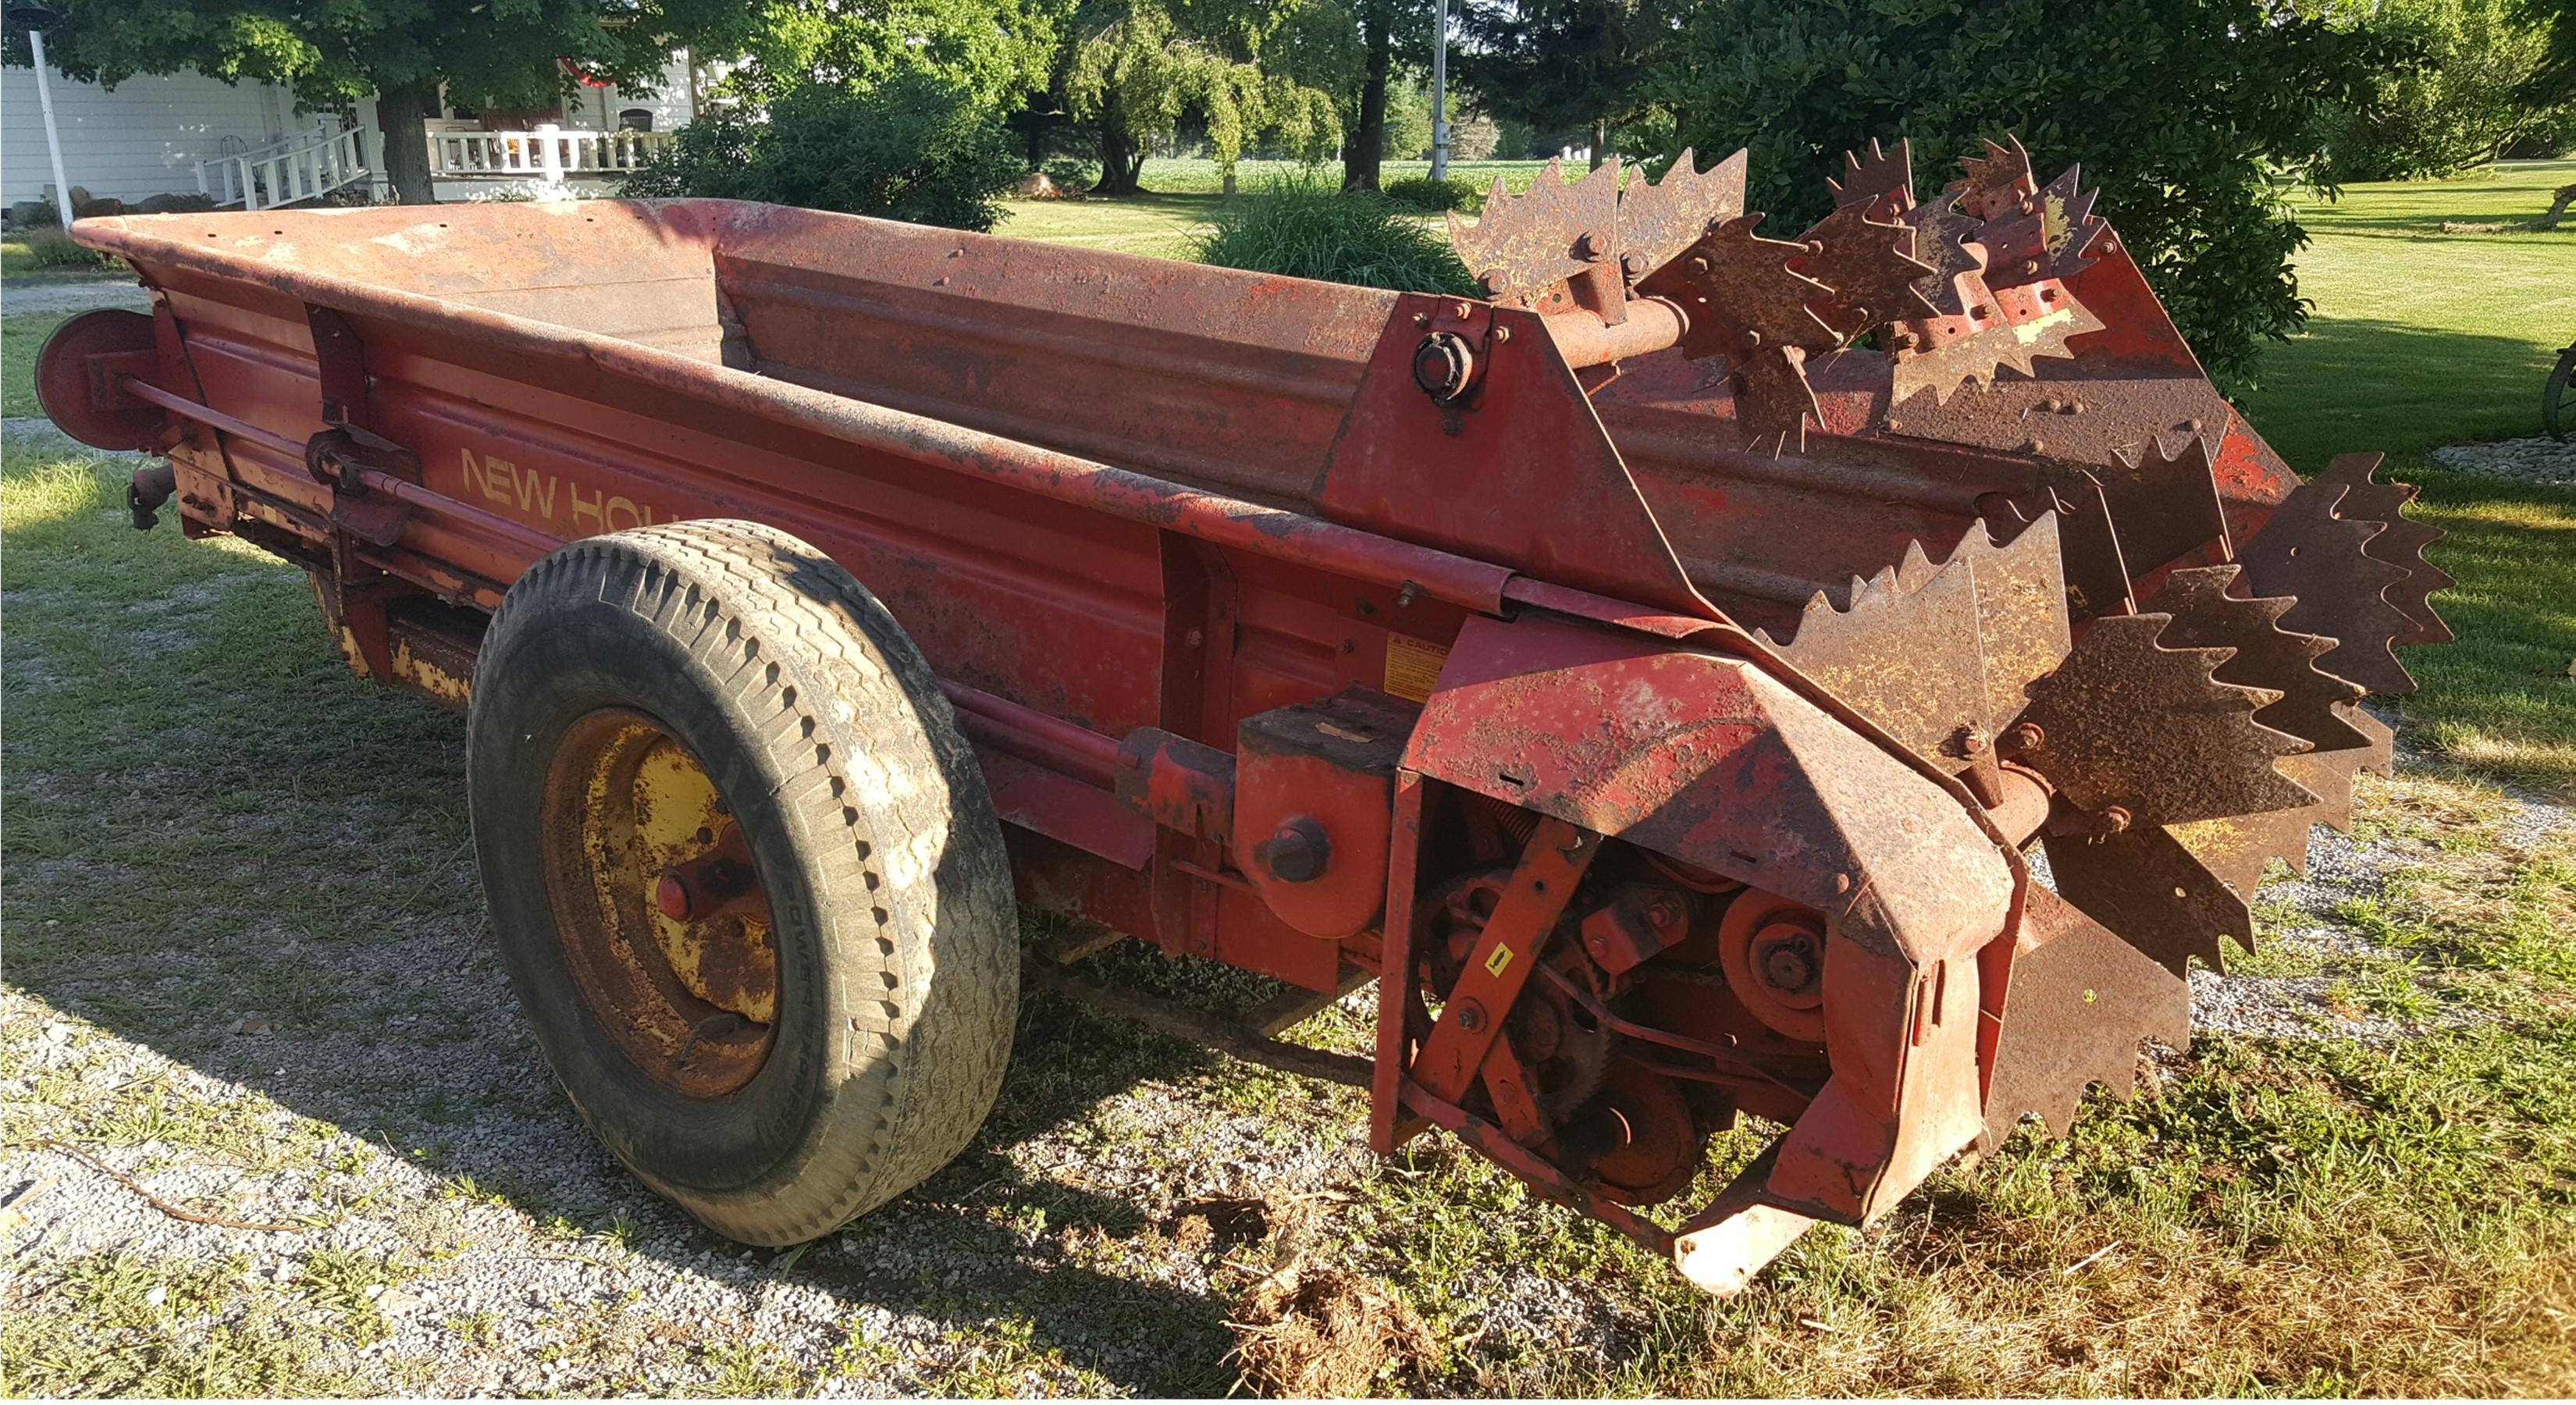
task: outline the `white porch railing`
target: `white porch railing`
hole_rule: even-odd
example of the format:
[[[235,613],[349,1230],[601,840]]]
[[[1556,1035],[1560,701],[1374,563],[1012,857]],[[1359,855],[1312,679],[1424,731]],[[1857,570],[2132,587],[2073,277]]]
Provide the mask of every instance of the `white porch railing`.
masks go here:
[[[325,127],[317,131],[291,135],[257,149],[196,163],[198,190],[214,199],[219,207],[237,206],[253,211],[312,199],[368,177],[359,130],[353,126]]]
[[[428,136],[433,176],[442,179],[521,179],[555,187],[570,178],[621,175],[638,170],[677,139],[675,132],[569,130],[546,124],[527,131],[432,132]]]

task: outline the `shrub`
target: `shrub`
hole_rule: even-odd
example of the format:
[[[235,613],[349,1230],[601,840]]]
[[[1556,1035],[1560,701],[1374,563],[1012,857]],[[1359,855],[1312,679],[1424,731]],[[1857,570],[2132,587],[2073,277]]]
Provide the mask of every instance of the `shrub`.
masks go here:
[[[996,114],[964,89],[908,72],[865,91],[821,84],[792,90],[773,100],[765,119],[736,108],[710,111],[680,130],[673,148],[622,184],[620,194],[640,198],[690,196],[754,200],[987,232],[1003,214],[997,202],[1023,174],[1023,166]]]
[[[1388,183],[1383,188],[1384,195],[1398,205],[1429,212],[1452,210],[1473,214],[1481,210],[1485,196],[1472,181],[1456,176],[1435,180],[1427,176],[1401,178]]]
[[[1272,179],[1262,191],[1234,201],[1215,214],[1212,230],[1199,237],[1190,253],[1202,263],[1384,289],[1475,295],[1472,279],[1443,237],[1423,227],[1419,221],[1386,197],[1365,191],[1343,192],[1310,177]]]
[[[58,228],[50,226],[29,231],[24,239],[30,265],[43,268],[88,269],[117,267],[119,261],[113,256],[78,244]]]

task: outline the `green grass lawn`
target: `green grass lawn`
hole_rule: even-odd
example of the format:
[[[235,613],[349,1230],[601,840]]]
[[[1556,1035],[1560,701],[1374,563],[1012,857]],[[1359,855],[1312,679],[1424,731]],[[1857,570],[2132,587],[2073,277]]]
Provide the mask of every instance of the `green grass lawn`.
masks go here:
[[[14,282],[83,282],[113,276],[117,270],[76,249],[68,249],[50,230],[31,235],[22,234],[0,242],[0,275]]]
[[[2312,474],[2336,453],[2373,449],[2391,455],[2387,475],[2423,485],[2418,515],[2452,534],[2429,554],[2463,583],[2436,603],[2460,638],[2452,645],[2403,651],[2423,687],[2403,708],[2425,742],[2481,774],[2568,794],[2576,788],[2576,499],[2576,495],[2445,472],[2428,457],[2436,446],[2538,435],[2540,391],[2559,347],[2576,338],[2576,220],[2557,230],[2443,234],[2442,224],[2526,223],[2547,208],[2551,190],[2576,179],[2576,161],[2505,163],[2486,179],[2355,185],[2337,202],[2300,210],[2315,242],[2296,259],[2301,292],[2317,304],[2305,332],[2265,353],[2259,388],[2242,397],[2249,419],[2297,469]]]
[[[2576,180],[2576,161],[2503,163],[2488,179],[2355,185],[2337,203],[2304,205],[2298,213],[2314,242],[2294,259],[2301,294],[2316,303],[2305,331],[2265,354],[2257,388],[2243,397],[2247,413],[2296,468],[2312,474],[2336,453],[2368,448],[2405,456],[2440,446],[2539,434],[2539,392],[2558,348],[2576,340],[2576,218],[2556,230],[2444,234],[2441,225],[2528,222],[2546,209],[2552,189]]]
[[[1417,1384],[1439,1394],[2566,1394],[2576,1389],[2576,834],[2531,826],[2501,788],[2576,789],[2576,495],[2439,472],[2424,457],[2435,445],[2532,432],[2545,350],[2575,335],[2576,237],[2438,234],[2438,223],[2534,212],[2532,189],[2576,178],[2563,162],[2479,182],[2357,187],[2312,221],[2302,287],[2319,304],[2312,332],[2269,353],[2250,416],[2304,470],[2345,449],[2385,448],[2448,536],[2432,555],[2463,584],[2438,602],[2461,642],[2407,653],[2424,688],[2404,703],[2407,741],[2437,749],[2426,767],[2358,787],[2359,834],[2395,863],[2383,889],[2321,919],[2362,950],[2270,944],[2239,975],[2322,984],[2335,1014],[2312,1039],[2205,1036],[2133,1103],[2097,1102],[2067,1142],[2020,1138],[1989,1160],[1950,1168],[1872,1232],[1811,1234],[1742,1300],[1709,1301],[1602,1227],[1545,1206],[1485,1162],[1437,1139],[1316,1199],[1308,1253],[1393,1284],[1447,1345]],[[120,500],[125,465],[13,441],[0,468],[0,587],[5,587],[6,936],[13,984],[182,1060],[216,1060],[231,1013],[269,1009],[327,1059],[416,1007],[482,1048],[506,1010],[443,1010],[394,980],[358,993],[334,973],[419,912],[464,922],[474,907],[454,719],[347,679],[322,642],[300,574],[237,543],[131,532]],[[1222,1391],[1225,1311],[1261,1266],[1188,1259],[1153,1223],[1109,1214],[1080,1178],[1106,1157],[1178,1178],[1201,1158],[1189,1125],[1140,1121],[1159,1098],[1303,1147],[1347,1144],[1364,1116],[1356,1094],[1218,1060],[1033,997],[1016,1062],[995,1118],[960,1168],[845,1231],[848,1244],[902,1253],[921,1236],[1032,1270],[994,1287],[854,1285],[811,1262],[759,1269],[762,1280],[933,1316],[950,1335],[936,1385],[1019,1391],[1033,1356],[1073,1393]],[[170,1393],[199,1386],[175,1309],[145,1310],[143,1283],[194,1282],[199,1266],[119,1264],[115,1287],[76,1274],[0,1321],[0,1363],[21,1393]],[[79,1086],[62,1108],[155,1099],[134,1125],[65,1112],[47,1133],[217,1165],[243,1153],[237,1117],[173,1092]],[[1006,231],[1138,245],[1180,239],[1211,195],[1174,189],[1135,201],[1029,204]],[[299,1365],[310,1346],[253,1314],[225,1329],[247,1391],[359,1388]],[[1066,1323],[1153,1312],[1171,1360],[1160,1374],[1111,1373],[1049,1335]],[[57,318],[0,321],[8,413],[22,411],[34,347]],[[1616,1348],[1570,1352],[1524,1314],[1562,1300]],[[2416,1021],[2412,1035],[2369,1047],[2333,1034],[2340,1018]],[[433,1271],[441,1248],[405,1245],[368,1270],[381,1282]],[[2257,909],[2265,933],[2319,924],[2272,888]],[[585,1215],[524,1186],[503,1199],[536,1217]],[[1300,1036],[1347,1047],[1362,1027],[1328,1012]],[[1723,1140],[1712,1182],[1755,1144],[1739,1132]],[[307,945],[283,965],[263,947],[283,930]],[[355,1314],[334,1348],[376,1341]],[[191,982],[184,1000],[153,993],[172,970]],[[752,1380],[761,1391],[811,1388],[793,1374]],[[1210,1287],[1156,1297],[1190,1274]]]
[[[72,314],[29,314],[0,318],[0,414],[13,418],[41,415],[32,384],[36,358],[47,337]]]
[[[1149,158],[1140,174],[1141,194],[1127,197],[1004,202],[1006,217],[994,232],[1014,237],[1073,243],[1128,253],[1170,257],[1186,256],[1191,236],[1204,229],[1213,211],[1223,203],[1221,179],[1210,161]],[[1525,191],[1544,168],[1544,162],[1452,163],[1452,174],[1484,188],[1499,174],[1513,192]],[[1247,160],[1238,164],[1238,190],[1255,194],[1274,181],[1309,179],[1308,169],[1292,162]],[[1428,162],[1387,162],[1382,170],[1384,182],[1428,174]],[[1312,174],[1314,179],[1338,180],[1337,168],[1326,167]]]

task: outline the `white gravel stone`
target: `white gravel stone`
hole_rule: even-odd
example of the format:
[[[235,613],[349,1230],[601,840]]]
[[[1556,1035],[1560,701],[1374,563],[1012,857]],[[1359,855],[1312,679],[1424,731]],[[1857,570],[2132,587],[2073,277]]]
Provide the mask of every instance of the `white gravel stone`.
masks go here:
[[[2576,487],[2576,438],[2563,442],[2540,436],[2483,444],[2463,445],[2434,449],[2432,456],[2436,462],[2455,471],[2562,487]]]

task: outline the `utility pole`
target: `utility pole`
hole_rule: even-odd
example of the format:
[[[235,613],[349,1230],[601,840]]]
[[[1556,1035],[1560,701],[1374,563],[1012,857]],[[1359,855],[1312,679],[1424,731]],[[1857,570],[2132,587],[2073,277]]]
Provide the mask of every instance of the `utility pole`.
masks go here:
[[[57,17],[43,4],[13,4],[7,12],[7,17],[24,28],[28,36],[38,89],[44,129],[55,183],[54,194],[61,227],[67,231],[74,218],[70,191],[60,147],[54,107],[51,97],[43,32]]]
[[[1450,147],[1450,127],[1446,117],[1446,100],[1445,96],[1448,0],[1436,0],[1436,26],[1433,65],[1433,140],[1431,178],[1436,181],[1446,180]]]

